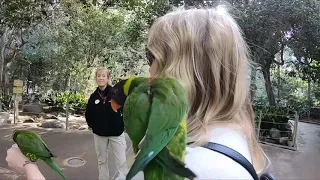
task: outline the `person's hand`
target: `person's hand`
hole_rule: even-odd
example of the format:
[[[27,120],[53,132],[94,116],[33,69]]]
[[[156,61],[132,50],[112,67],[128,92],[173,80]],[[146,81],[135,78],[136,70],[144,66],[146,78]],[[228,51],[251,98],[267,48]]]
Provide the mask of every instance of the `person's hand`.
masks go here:
[[[30,160],[25,156],[22,153],[16,144],[13,144],[11,148],[7,150],[7,155],[6,160],[8,164],[9,167],[22,174],[25,174],[25,172],[23,164],[25,164],[25,160],[26,161]]]

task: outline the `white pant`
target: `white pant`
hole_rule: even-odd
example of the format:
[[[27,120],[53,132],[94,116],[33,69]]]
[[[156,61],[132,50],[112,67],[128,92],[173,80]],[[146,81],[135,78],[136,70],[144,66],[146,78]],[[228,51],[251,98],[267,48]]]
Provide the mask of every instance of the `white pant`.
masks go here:
[[[108,145],[110,144],[113,154],[114,154],[117,171],[118,172],[115,172],[120,174],[118,175],[123,177],[127,170],[125,165],[126,159],[126,145],[125,136],[123,132],[120,136],[113,136],[107,137],[103,136],[99,136],[95,134],[94,135],[95,148],[96,150],[98,160],[99,176],[99,180],[108,180],[113,177],[109,177],[108,158]]]

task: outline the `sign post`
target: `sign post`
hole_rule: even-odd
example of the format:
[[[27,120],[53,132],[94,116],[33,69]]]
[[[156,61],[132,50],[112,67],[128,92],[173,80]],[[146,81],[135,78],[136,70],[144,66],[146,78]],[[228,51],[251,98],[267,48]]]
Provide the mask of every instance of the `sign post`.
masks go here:
[[[67,96],[66,109],[66,131],[68,131],[69,121],[69,101],[70,91]]]
[[[22,102],[23,86],[23,81],[18,79],[15,79],[14,82],[13,86],[14,102],[14,125],[18,119],[19,112],[18,109],[18,104],[21,100]]]

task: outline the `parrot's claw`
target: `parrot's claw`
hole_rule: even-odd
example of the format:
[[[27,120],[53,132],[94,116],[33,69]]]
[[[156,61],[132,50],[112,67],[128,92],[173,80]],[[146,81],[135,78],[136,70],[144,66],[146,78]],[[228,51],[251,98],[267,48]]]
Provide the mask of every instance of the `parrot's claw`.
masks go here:
[[[149,81],[149,85],[151,85],[151,84],[155,78],[154,77],[150,77],[148,83]]]
[[[18,145],[16,143],[11,146],[13,147],[18,148]]]

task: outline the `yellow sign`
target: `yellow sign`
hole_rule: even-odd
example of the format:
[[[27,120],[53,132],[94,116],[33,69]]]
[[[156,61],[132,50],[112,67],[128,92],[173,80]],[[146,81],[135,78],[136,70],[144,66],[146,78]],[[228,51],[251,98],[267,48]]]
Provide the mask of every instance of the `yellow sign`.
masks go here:
[[[21,80],[16,79],[15,81],[14,79],[14,86],[18,87],[22,87],[23,85],[23,81]]]
[[[23,87],[13,87],[13,93],[16,94],[23,94]]]

